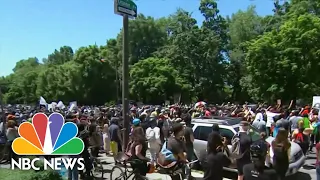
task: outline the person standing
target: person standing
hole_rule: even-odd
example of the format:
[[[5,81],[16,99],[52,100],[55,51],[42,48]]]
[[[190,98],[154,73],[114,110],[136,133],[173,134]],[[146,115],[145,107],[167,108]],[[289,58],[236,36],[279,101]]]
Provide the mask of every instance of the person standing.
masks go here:
[[[109,126],[107,123],[103,125],[103,138],[104,150],[107,156],[110,152],[110,135],[109,130]]]
[[[291,135],[297,128],[298,130],[298,123],[301,119],[302,121],[302,117],[298,115],[300,113],[297,111],[293,111],[291,113],[292,115],[289,119],[290,125],[290,129]]]
[[[8,120],[7,125],[7,129],[6,133],[7,141],[8,146],[7,146],[9,149],[9,160],[11,163],[11,159],[15,159],[15,160],[17,159],[17,155],[15,153],[12,149],[12,147],[11,147],[14,140],[18,137],[19,137],[18,131],[16,125],[15,121],[13,120]]]
[[[238,134],[239,138],[240,148],[241,157],[238,159],[236,161],[238,173],[238,180],[243,180],[243,167],[247,164],[251,163],[250,154],[250,147],[252,143],[252,141],[251,137],[249,133],[249,123],[246,121],[241,121],[240,125],[240,129]]]
[[[282,128],[281,127],[278,131],[276,138],[272,141],[271,145],[273,152],[273,167],[276,171],[280,179],[283,180],[288,169],[289,165],[289,161],[290,151],[291,145],[288,139],[288,132],[286,129]]]
[[[249,180],[277,180],[277,173],[274,169],[270,169],[265,167],[265,161],[267,156],[267,152],[266,148],[257,144],[253,144],[255,145],[251,145],[250,149],[250,153],[252,161],[252,163],[245,165],[243,169],[244,173],[244,179]]]
[[[210,143],[212,145],[208,146],[206,157],[207,158],[202,159],[201,161],[204,167],[204,180],[222,180],[223,178],[223,167],[226,167],[230,165],[231,161],[226,155],[223,151],[223,147],[220,145],[222,144],[221,137],[218,133],[213,133],[211,134]]]
[[[253,126],[259,130],[261,132],[266,132],[266,122],[264,120],[264,116],[266,115],[266,111],[264,109],[260,111],[260,113],[259,111],[255,117],[255,119],[252,124],[252,126]]]
[[[160,133],[160,129],[161,128],[157,127],[157,122],[155,118],[153,118],[150,125],[151,126],[146,129],[146,136],[148,143],[149,149],[151,156],[151,165],[154,166],[154,165],[157,161],[157,157],[161,147]]]
[[[191,115],[189,114],[183,114],[181,118],[185,122],[186,128],[185,126],[184,134],[186,145],[187,160],[190,161],[194,160],[195,159],[194,152],[194,148],[193,144],[194,140],[194,136],[193,131],[191,127]]]
[[[120,128],[118,124],[119,118],[114,117],[112,118],[111,119],[111,124],[109,128],[110,136],[110,148],[113,156],[115,157],[121,150],[122,139],[121,132]]]

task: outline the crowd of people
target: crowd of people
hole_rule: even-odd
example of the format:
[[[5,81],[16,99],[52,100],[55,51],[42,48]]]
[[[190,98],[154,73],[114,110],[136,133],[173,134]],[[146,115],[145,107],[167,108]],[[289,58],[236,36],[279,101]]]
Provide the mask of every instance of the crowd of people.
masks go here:
[[[186,163],[198,159],[204,173],[204,180],[223,180],[223,167],[235,162],[238,172],[238,180],[265,179],[284,179],[289,166],[290,140],[298,143],[305,154],[312,150],[316,143],[316,152],[320,151],[318,123],[320,120],[318,116],[318,106],[312,107],[307,106],[303,108],[289,106],[285,107],[278,103],[276,107],[261,105],[252,105],[246,104],[242,106],[229,103],[218,105],[211,105],[201,102],[193,106],[180,105],[162,106],[130,106],[130,141],[123,153],[118,153],[123,151],[123,121],[121,113],[121,107],[77,107],[71,110],[63,109],[53,109],[49,111],[44,107],[32,109],[23,107],[18,108],[5,108],[4,116],[6,124],[0,123],[1,135],[6,138],[6,143],[10,146],[14,139],[19,136],[17,128],[22,122],[30,121],[35,112],[43,112],[49,114],[53,112],[58,112],[64,115],[67,122],[77,123],[79,132],[78,136],[84,141],[85,149],[80,155],[85,159],[86,172],[69,172],[69,179],[77,180],[80,173],[80,178],[88,178],[93,167],[91,157],[97,157],[101,151],[107,155],[117,158],[119,154],[124,155],[128,158],[137,160],[131,166],[134,170],[138,170],[140,175],[144,176],[158,168],[183,168]],[[220,135],[218,124],[213,124],[212,131],[208,138],[206,151],[200,153],[200,157],[195,156],[193,145],[194,137],[191,124],[193,118],[206,117],[214,117],[214,116],[237,117],[242,119],[239,133],[232,138],[232,149],[227,149],[228,140]],[[253,142],[250,136],[250,126],[254,127],[260,131],[261,139]],[[269,136],[275,136],[274,140],[270,145],[265,139]],[[9,159],[18,157],[11,150]],[[271,162],[271,158],[273,163],[266,167],[264,162]],[[320,170],[319,164],[317,159],[316,167]],[[147,149],[150,153],[150,157],[147,157]],[[273,156],[269,155],[272,147]],[[316,174],[319,179],[320,175]]]

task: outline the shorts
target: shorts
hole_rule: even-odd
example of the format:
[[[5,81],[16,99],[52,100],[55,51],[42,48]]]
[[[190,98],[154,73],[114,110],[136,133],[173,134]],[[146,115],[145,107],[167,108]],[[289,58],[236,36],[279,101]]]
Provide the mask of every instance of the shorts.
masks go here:
[[[118,153],[118,143],[115,141],[111,141],[110,144],[110,149],[113,155],[117,155]]]

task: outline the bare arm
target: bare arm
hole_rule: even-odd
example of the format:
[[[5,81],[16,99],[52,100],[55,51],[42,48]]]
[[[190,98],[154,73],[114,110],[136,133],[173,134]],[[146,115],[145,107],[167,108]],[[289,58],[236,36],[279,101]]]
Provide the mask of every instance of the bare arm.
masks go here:
[[[194,140],[194,135],[192,134],[190,134],[190,140],[193,144]]]
[[[141,154],[142,146],[143,145],[137,145],[135,148],[135,153],[136,155],[139,159],[149,161],[149,159],[145,157]]]

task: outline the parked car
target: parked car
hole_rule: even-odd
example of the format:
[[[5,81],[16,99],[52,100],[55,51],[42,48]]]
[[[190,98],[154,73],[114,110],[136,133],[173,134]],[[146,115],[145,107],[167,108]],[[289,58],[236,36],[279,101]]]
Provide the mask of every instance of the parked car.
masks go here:
[[[239,118],[211,117],[213,118],[207,118],[203,119],[201,118],[192,120],[192,128],[194,132],[194,138],[195,136],[194,145],[195,153],[199,158],[200,152],[207,149],[207,140],[208,136],[212,131],[212,124],[215,123],[219,125],[220,130],[220,134],[227,139],[229,143],[228,147],[231,151],[231,139],[239,130],[240,123],[241,119]],[[303,153],[299,145],[291,141],[290,162],[288,171],[286,175],[288,176],[297,173],[300,168],[304,165],[306,158]],[[250,126],[250,134],[253,141],[260,139],[260,135],[259,131],[252,126]],[[237,172],[236,166],[237,165],[233,164],[228,167],[223,168],[226,170],[233,172]],[[270,144],[274,139],[273,137],[269,137],[265,140]],[[273,156],[272,149],[269,155]]]

